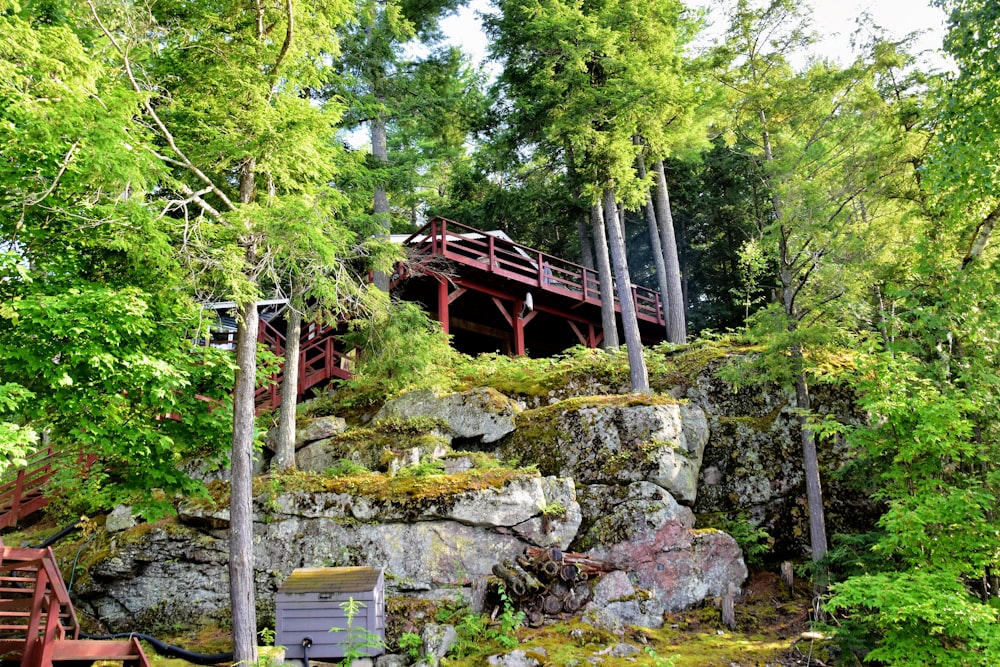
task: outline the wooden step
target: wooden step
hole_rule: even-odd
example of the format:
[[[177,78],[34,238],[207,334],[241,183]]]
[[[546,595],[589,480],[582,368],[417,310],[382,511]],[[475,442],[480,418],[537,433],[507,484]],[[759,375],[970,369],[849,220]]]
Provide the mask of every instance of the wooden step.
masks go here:
[[[129,640],[96,640],[84,639],[80,640],[66,639],[52,641],[51,662],[82,660],[101,660],[127,662],[135,662],[141,665],[148,666],[147,660],[137,638],[133,637]]]

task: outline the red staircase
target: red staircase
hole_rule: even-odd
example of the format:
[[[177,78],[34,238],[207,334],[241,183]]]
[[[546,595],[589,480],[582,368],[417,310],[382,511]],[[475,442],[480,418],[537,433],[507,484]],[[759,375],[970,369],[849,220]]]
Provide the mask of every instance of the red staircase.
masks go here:
[[[99,660],[121,662],[127,667],[149,667],[148,661],[137,639],[109,641],[79,639],[80,628],[70,599],[51,549],[6,547],[0,543],[0,659],[5,664],[19,663],[21,667],[53,667],[58,663],[91,662]]]
[[[50,447],[36,452],[27,459],[27,465],[0,484],[0,530],[16,525],[20,519],[47,505],[49,501],[43,494],[43,489],[54,473],[54,463],[58,455]]]

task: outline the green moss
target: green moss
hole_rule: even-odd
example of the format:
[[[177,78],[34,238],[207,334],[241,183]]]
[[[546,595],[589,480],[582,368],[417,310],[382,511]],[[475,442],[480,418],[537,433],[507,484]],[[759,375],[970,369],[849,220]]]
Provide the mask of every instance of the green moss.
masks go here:
[[[744,354],[753,349],[737,341],[702,340],[680,349],[668,344],[661,344],[650,349],[647,353],[651,388],[655,391],[666,391],[677,386],[690,386],[696,384],[698,376],[703,374],[715,361],[736,354]]]
[[[760,417],[740,416],[719,417],[718,421],[720,425],[732,424],[733,425],[743,425],[750,429],[762,432],[766,432],[770,430],[786,405],[786,403],[781,403],[768,414]]]

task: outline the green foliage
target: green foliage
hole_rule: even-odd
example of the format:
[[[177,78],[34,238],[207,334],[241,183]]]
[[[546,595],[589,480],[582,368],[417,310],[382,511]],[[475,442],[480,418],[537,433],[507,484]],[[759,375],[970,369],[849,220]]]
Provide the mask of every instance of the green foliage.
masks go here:
[[[7,421],[12,417],[16,419],[20,406],[34,398],[34,394],[18,384],[7,382],[0,385],[0,473],[9,466],[17,467],[25,465],[25,458],[33,452],[38,442],[38,434],[29,426],[23,426],[15,421]]]
[[[983,604],[969,594],[957,571],[924,570],[915,568],[907,571],[858,576],[833,587],[834,595],[829,604],[831,609],[849,611],[854,621],[867,625],[880,631],[879,645],[868,654],[868,659],[899,667],[916,667],[926,665],[985,666],[995,664],[1000,657],[1000,634],[997,630],[998,613],[995,608]]]
[[[543,516],[549,518],[561,518],[566,516],[568,509],[563,503],[557,501],[553,502],[549,502],[542,507],[540,511]]]
[[[349,459],[341,458],[332,466],[324,470],[323,475],[334,477],[352,475],[367,474],[372,471],[364,466],[354,462]]]
[[[412,661],[417,661],[421,656],[423,646],[423,642],[419,634],[412,632],[404,632],[400,637],[398,641],[399,648],[410,657]]]
[[[258,635],[262,646],[273,646],[275,641],[276,635],[275,630],[268,627],[264,627],[259,631]]]
[[[747,566],[756,567],[763,565],[765,557],[770,551],[774,541],[765,529],[752,523],[747,512],[740,512],[732,516],[728,515],[720,516],[700,516],[699,526],[706,528],[715,528],[727,533],[734,538],[741,548]]]
[[[440,326],[414,303],[396,303],[372,320],[352,322],[353,329],[344,339],[359,349],[359,361],[355,377],[345,383],[354,403],[360,405],[378,405],[388,398],[412,388],[437,388],[447,382],[448,372],[455,360],[456,356]]]
[[[480,655],[488,653],[496,648],[510,650],[518,645],[517,631],[523,624],[525,616],[524,612],[516,611],[512,599],[500,584],[497,589],[500,600],[500,610],[494,623],[487,614],[475,614],[469,613],[462,617],[456,627],[459,638],[454,651],[458,656]]]
[[[442,461],[434,459],[427,459],[415,465],[403,467],[395,475],[402,478],[413,478],[426,477],[434,475],[440,475],[445,473],[445,468]]]
[[[328,631],[333,632],[342,632],[346,630],[346,642],[342,647],[344,658],[341,662],[342,667],[348,667],[356,660],[369,657],[373,651],[381,651],[385,646],[380,636],[363,626],[355,625],[353,619],[367,606],[362,602],[350,597],[346,600],[342,601],[339,605],[346,615],[347,628],[334,627]]]

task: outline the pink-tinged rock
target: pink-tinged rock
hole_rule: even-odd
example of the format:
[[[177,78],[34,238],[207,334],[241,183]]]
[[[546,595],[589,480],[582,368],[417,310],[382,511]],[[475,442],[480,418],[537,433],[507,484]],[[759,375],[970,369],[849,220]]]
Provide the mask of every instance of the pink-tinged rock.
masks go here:
[[[595,557],[609,560],[628,570],[639,587],[651,592],[667,612],[680,611],[695,605],[710,597],[721,596],[732,585],[738,587],[746,579],[747,571],[739,546],[730,535],[717,530],[691,530],[676,522],[668,522],[646,535],[608,547],[600,547],[589,552]]]

